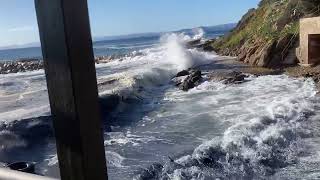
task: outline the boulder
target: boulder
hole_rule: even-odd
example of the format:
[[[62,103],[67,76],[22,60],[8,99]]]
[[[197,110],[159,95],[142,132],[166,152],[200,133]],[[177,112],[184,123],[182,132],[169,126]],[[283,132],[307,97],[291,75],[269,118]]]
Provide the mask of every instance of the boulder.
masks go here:
[[[187,48],[193,48],[198,46],[199,44],[200,46],[201,40],[202,39],[195,39],[197,40],[192,40],[187,42],[186,44]]]
[[[317,83],[319,83],[320,81],[320,73],[316,72],[309,72],[303,75],[305,78],[311,78]]]
[[[247,75],[242,73],[243,72],[234,71],[228,72],[215,72],[209,75],[209,79],[213,81],[220,81],[225,84],[239,84],[245,82],[245,78],[248,77]]]
[[[186,76],[182,76],[176,77],[171,80],[174,84],[176,86],[180,86],[184,80],[189,76],[187,74]]]
[[[177,77],[185,76],[189,75],[189,71],[185,70],[178,72],[176,76]]]
[[[201,71],[199,70],[191,70],[190,75],[186,76],[185,78],[180,81],[182,82],[175,84],[180,87],[178,88],[184,91],[188,91],[188,90],[193,88],[197,86],[201,83],[202,77]]]
[[[203,50],[204,51],[209,51],[207,52],[215,51],[215,50],[212,45],[217,39],[212,39],[208,40],[203,43],[196,46],[196,48],[199,48]]]

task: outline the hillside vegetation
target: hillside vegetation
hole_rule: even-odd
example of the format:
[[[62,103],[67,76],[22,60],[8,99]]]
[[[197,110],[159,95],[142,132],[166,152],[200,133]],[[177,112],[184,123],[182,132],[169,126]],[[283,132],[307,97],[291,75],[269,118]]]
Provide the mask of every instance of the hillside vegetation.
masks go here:
[[[255,65],[267,67],[275,67],[297,63],[295,56],[295,49],[298,45],[299,31],[299,19],[303,17],[311,17],[320,15],[320,0],[262,0],[259,4],[257,9],[250,9],[242,18],[235,29],[225,36],[213,42],[210,42],[210,45],[214,50],[220,54],[225,55],[237,56],[239,61],[241,61]]]

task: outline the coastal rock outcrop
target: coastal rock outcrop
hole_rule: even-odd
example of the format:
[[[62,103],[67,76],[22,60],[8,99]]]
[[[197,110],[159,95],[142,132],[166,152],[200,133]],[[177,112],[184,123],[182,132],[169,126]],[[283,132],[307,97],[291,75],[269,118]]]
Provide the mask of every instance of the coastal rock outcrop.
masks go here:
[[[201,83],[202,79],[202,74],[200,70],[192,70],[186,71],[188,70],[184,70],[180,72],[179,72],[176,77],[172,79],[176,86],[178,86],[180,90],[187,91],[197,86]]]
[[[207,46],[211,46],[213,50],[222,55],[233,56],[237,56],[239,61],[247,63],[252,65],[273,68],[288,66],[297,64],[297,59],[295,56],[295,50],[298,46],[299,36],[299,19],[305,17],[320,16],[320,11],[314,9],[320,7],[320,1],[316,0],[276,0],[272,1],[266,0],[262,0],[259,4],[258,8],[249,10],[242,18],[239,22],[236,28],[222,37],[212,42],[208,42]],[[209,51],[211,49],[206,47]]]
[[[214,72],[208,75],[209,80],[214,81],[220,81],[225,84],[239,84],[245,82],[245,78],[249,77],[247,76],[249,75],[244,74],[241,72],[236,71],[232,71],[230,72],[227,71],[223,72]]]
[[[186,76],[190,74],[188,70],[181,70],[183,71],[178,72],[176,76],[177,77]]]
[[[22,59],[20,60],[5,61],[1,62],[0,60],[0,74],[5,74],[23,72],[39,70],[44,68],[44,64],[42,60],[38,59]],[[115,56],[99,56],[95,57],[95,63],[98,64],[102,63],[101,64],[110,62],[123,56],[118,55],[120,56],[113,55]]]
[[[309,72],[303,75],[305,78],[311,78],[317,83],[319,83],[320,81],[320,72]]]
[[[43,61],[37,60],[27,60],[25,61],[12,61],[0,63],[0,74],[16,73],[21,72],[32,71],[36,70],[43,69]]]

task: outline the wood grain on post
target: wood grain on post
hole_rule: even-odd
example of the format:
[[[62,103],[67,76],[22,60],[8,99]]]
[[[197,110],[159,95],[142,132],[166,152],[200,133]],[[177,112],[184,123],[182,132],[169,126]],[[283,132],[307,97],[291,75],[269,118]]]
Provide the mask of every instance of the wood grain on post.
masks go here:
[[[51,111],[54,118],[54,124],[61,180],[103,180],[107,179],[105,154],[104,150],[102,128],[98,102],[98,93],[93,51],[88,12],[87,0],[35,0],[41,42],[46,75]]]

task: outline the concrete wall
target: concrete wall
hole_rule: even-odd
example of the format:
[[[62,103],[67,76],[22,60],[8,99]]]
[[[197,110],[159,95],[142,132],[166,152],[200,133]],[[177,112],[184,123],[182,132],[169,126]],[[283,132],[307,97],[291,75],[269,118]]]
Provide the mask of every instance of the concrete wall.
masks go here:
[[[301,52],[297,53],[301,57],[298,57],[300,61],[301,64],[310,64],[309,59],[309,38],[308,40],[309,34],[320,34],[320,17],[314,17],[312,18],[305,18],[300,20],[300,47],[299,51]]]

